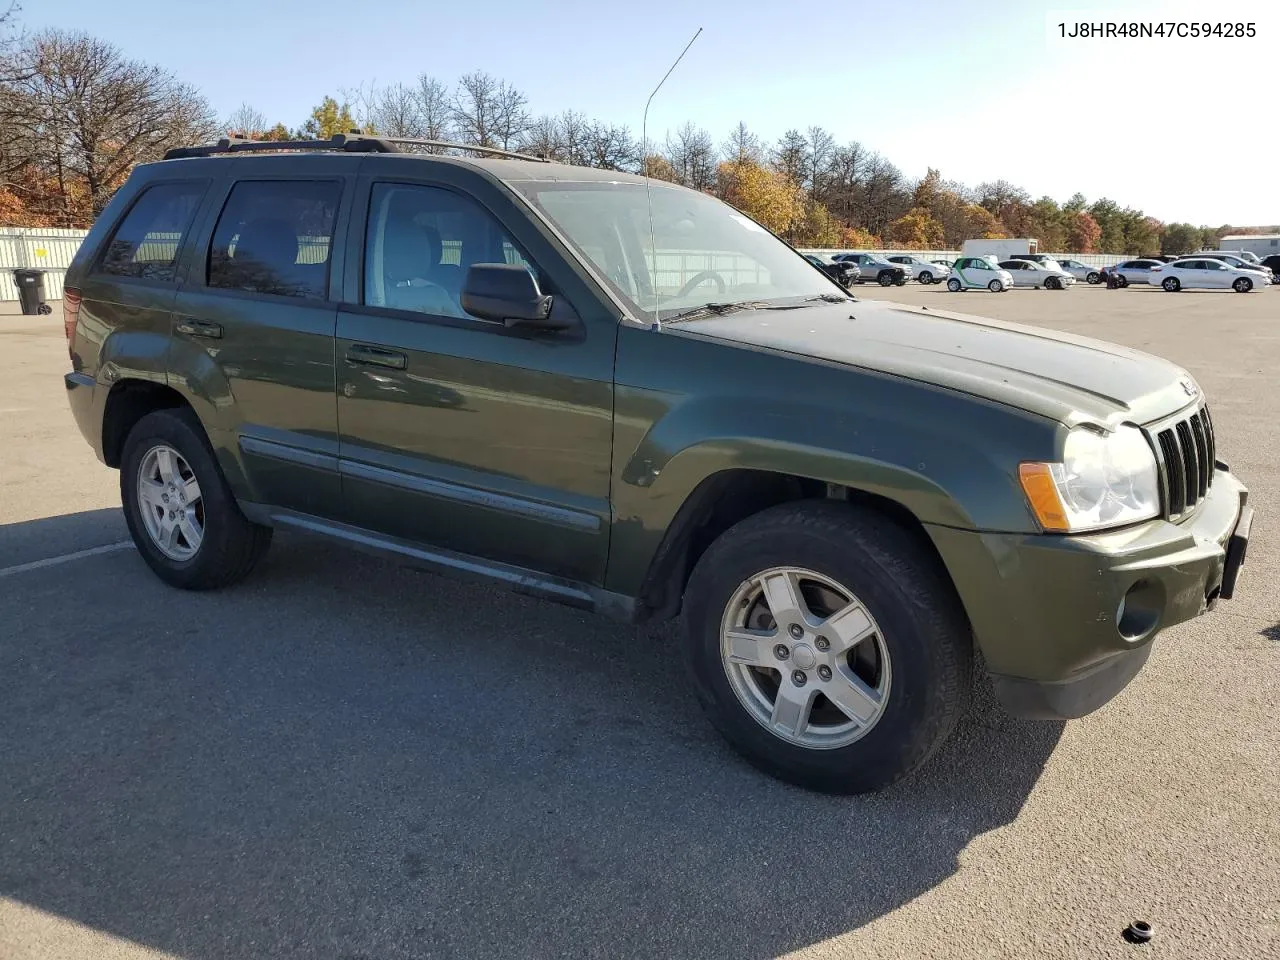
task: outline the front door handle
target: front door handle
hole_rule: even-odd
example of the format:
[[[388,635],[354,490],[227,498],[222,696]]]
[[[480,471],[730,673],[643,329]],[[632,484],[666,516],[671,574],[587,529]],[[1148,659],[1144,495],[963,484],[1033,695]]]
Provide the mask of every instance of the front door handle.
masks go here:
[[[401,352],[367,344],[353,344],[348,346],[345,355],[346,360],[350,363],[356,364],[380,366],[394,369],[403,370],[407,368],[407,356]]]
[[[213,322],[190,317],[180,318],[176,324],[176,331],[192,336],[213,339],[220,339],[223,335],[223,329],[221,325]]]

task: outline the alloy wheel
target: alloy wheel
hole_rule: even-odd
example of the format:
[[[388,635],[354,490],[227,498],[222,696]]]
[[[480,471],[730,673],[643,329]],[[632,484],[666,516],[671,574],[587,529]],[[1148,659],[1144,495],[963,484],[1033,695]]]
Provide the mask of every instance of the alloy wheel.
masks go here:
[[[142,458],[137,477],[138,508],[145,527],[153,542],[166,557],[176,561],[190,560],[199,550],[205,531],[205,511],[200,487],[188,462],[172,447],[161,444],[151,448]]]

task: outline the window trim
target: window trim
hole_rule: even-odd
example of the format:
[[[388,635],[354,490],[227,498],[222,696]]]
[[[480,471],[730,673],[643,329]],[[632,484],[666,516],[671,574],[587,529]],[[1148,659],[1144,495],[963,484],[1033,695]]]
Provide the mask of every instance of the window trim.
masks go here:
[[[359,239],[359,254],[356,290],[358,301],[353,302],[343,297],[338,308],[347,313],[359,313],[503,335],[526,339],[531,335],[528,328],[510,328],[500,323],[468,315],[457,317],[365,303],[369,232],[375,213],[373,199],[374,190],[380,185],[396,187],[428,189],[443,191],[469,202],[487,215],[504,233],[507,241],[533,268],[541,288],[548,282],[549,275],[524,248],[501,217],[472,193],[445,183],[420,181],[392,176],[371,177],[357,199],[362,206],[362,217],[355,216],[360,210],[354,210],[352,220],[355,237]],[[550,292],[552,296],[563,296],[552,282],[552,290],[542,289],[544,294]],[[585,339],[585,325],[580,323],[579,339]],[[560,335],[573,337],[574,330],[563,330]]]
[[[348,178],[340,176],[301,177],[297,176],[256,176],[229,177],[221,203],[213,212],[203,255],[196,266],[197,282],[192,283],[190,277],[185,285],[187,289],[248,299],[270,297],[272,301],[297,305],[334,304],[333,285],[335,255],[340,239],[345,236],[342,214]],[[334,212],[321,296],[317,298],[296,296],[232,287],[215,286],[209,283],[211,261],[217,230],[237,187],[245,183],[329,183],[337,185],[338,191],[334,201]]]
[[[213,181],[207,177],[169,177],[146,182],[129,201],[128,205],[118,218],[94,255],[87,273],[88,278],[113,283],[124,283],[177,289],[182,279],[181,270],[184,255],[195,241],[195,237],[199,232],[199,222],[202,209]],[[163,281],[149,278],[110,273],[103,269],[103,262],[120,229],[145,195],[154,188],[175,185],[198,185],[199,192],[188,224],[176,249],[172,263],[174,274],[172,279]]]

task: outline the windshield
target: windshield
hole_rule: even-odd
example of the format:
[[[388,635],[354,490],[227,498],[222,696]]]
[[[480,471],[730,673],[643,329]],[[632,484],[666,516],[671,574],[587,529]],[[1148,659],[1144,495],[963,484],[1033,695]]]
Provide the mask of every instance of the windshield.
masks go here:
[[[652,184],[652,241],[644,183],[524,181],[511,184],[544,213],[639,319],[664,320],[708,304],[781,301],[837,295],[840,291],[798,253],[754,222],[718,200],[690,190]]]

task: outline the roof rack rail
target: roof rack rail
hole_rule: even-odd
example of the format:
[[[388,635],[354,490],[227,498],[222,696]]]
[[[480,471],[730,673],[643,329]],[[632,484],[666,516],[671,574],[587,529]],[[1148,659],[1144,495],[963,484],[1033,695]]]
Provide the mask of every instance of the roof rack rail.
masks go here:
[[[393,137],[380,137],[384,141],[391,144],[406,144],[460,150],[491,155],[507,158],[547,163],[552,162],[545,157],[538,156],[492,147],[438,140],[428,139]]]
[[[369,136],[356,129],[347,134],[337,134],[327,139],[268,141],[248,139],[240,133],[231,133],[214,144],[174,148],[164,154],[165,160],[201,157],[244,152],[299,151],[325,151],[375,153],[402,153],[395,144],[405,144],[471,152],[529,161],[550,163],[546,158],[492,147],[457,143],[439,140]]]
[[[211,156],[230,153],[295,150],[393,153],[401,152],[385,139],[364,135],[356,129],[348,134],[337,134],[327,139],[270,141],[250,140],[238,134],[222,138],[215,144],[175,148],[165,151],[164,160]]]

